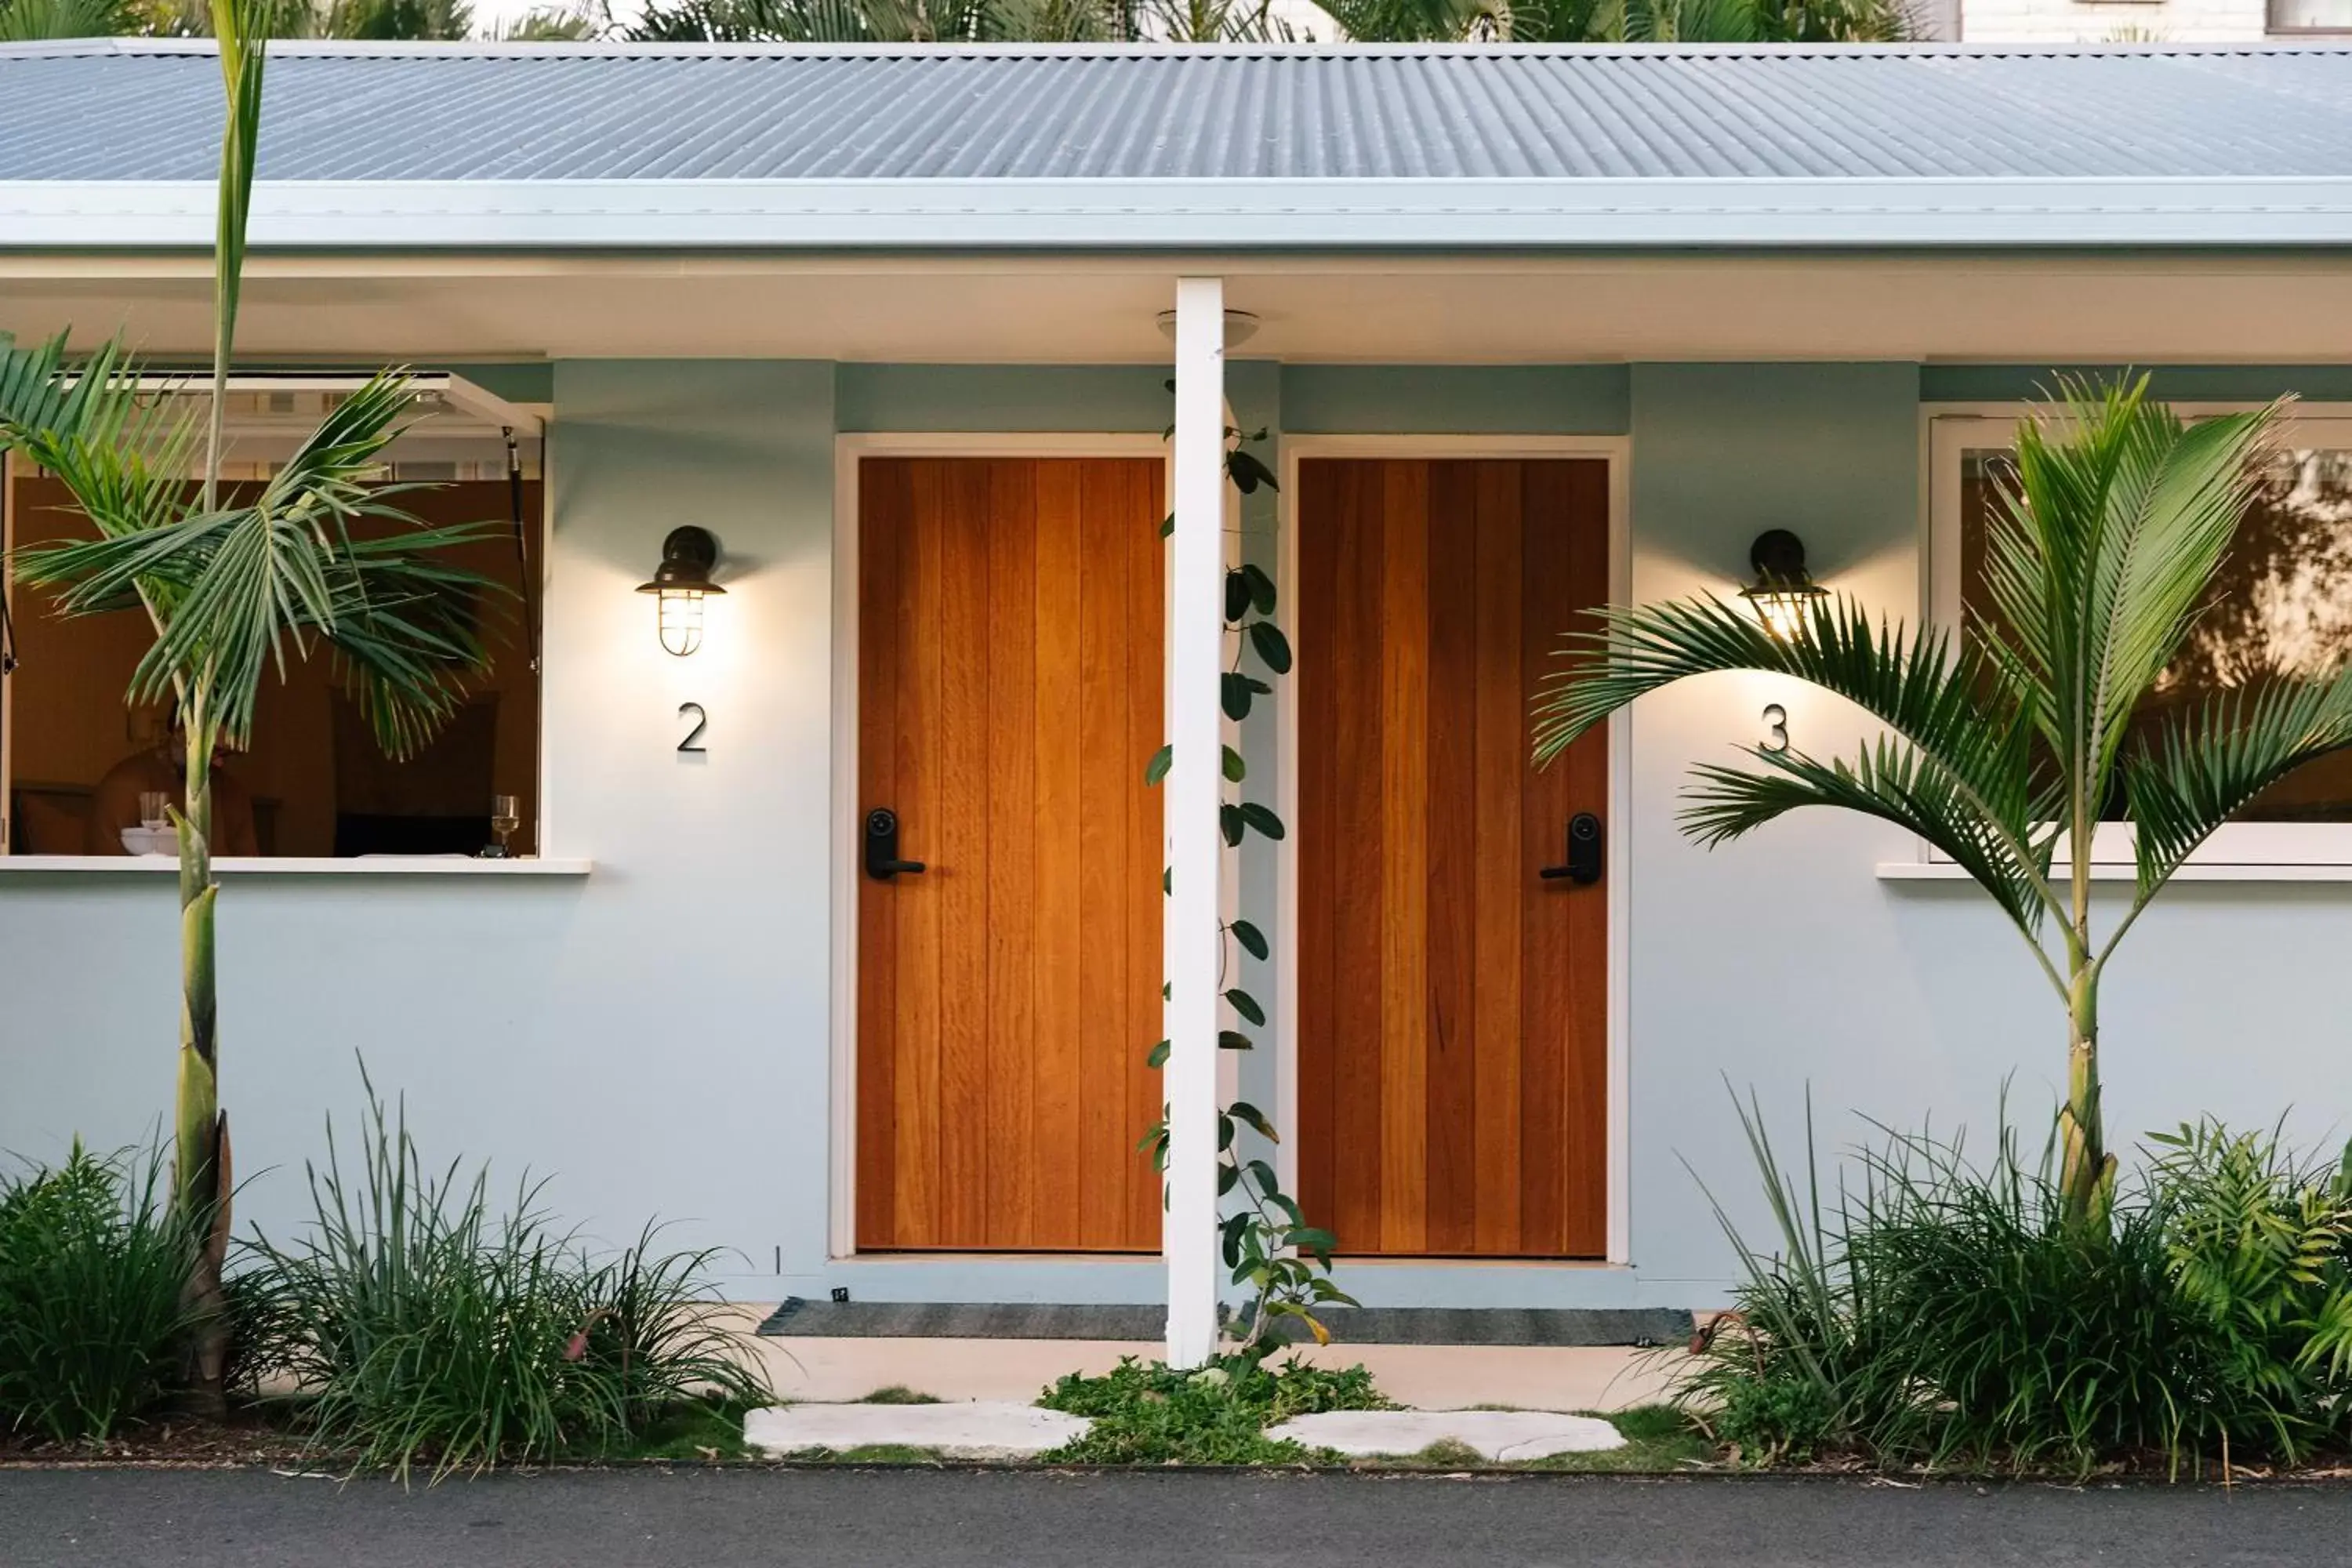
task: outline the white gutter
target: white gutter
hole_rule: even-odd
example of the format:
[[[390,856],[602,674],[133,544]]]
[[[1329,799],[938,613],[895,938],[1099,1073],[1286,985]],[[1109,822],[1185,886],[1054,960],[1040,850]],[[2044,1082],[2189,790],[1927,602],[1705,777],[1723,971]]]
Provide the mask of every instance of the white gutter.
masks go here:
[[[1147,249],[1222,250],[1693,247],[2332,247],[2352,245],[2352,177],[2246,177],[2228,179],[1861,179],[1070,180],[264,182],[255,189],[250,243],[262,249]],[[211,182],[0,182],[0,250],[202,249],[213,242]]]

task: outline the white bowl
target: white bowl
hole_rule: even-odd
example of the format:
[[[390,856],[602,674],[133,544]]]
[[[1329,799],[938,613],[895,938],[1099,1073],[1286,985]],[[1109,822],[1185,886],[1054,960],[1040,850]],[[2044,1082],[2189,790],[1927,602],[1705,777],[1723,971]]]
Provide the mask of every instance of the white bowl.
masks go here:
[[[177,856],[177,836],[175,828],[169,826],[158,829],[150,829],[143,826],[131,826],[121,829],[121,838],[126,853],[132,855],[162,855]]]

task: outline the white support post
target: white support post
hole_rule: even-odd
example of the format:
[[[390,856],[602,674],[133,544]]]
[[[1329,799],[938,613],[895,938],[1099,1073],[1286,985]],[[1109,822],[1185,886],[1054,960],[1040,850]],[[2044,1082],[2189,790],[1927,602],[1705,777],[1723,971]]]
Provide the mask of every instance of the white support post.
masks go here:
[[[1164,829],[1171,881],[1165,913],[1164,964],[1171,991],[1164,1016],[1170,1049],[1162,1080],[1170,1121],[1162,1246],[1168,1274],[1167,1362],[1173,1367],[1201,1367],[1216,1352],[1220,1256],[1216,1194],[1220,879],[1224,855],[1220,827],[1223,559],[1223,310],[1221,278],[1183,278],[1176,290],[1173,529],[1167,634],[1171,765],[1165,782]]]

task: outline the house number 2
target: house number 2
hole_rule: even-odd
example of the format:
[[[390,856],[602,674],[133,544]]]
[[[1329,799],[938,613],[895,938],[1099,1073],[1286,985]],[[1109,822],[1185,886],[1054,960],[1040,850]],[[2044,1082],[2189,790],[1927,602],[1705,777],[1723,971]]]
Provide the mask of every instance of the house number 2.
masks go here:
[[[707,713],[701,704],[694,702],[685,702],[678,708],[678,717],[682,720],[691,715],[694,721],[691,729],[677,747],[677,752],[698,754],[704,753],[707,750],[700,739],[708,726]]]
[[[1765,737],[1760,745],[1760,750],[1773,753],[1783,753],[1789,750],[1790,742],[1787,711],[1782,705],[1775,703],[1764,706],[1760,717],[1766,730]]]

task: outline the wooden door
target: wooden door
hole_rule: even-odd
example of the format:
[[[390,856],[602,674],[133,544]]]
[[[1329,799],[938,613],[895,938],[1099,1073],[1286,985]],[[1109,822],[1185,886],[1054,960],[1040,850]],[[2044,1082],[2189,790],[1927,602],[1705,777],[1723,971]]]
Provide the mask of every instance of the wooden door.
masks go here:
[[[1606,1250],[1606,884],[1541,879],[1539,868],[1562,863],[1570,816],[1608,809],[1608,734],[1597,730],[1544,772],[1531,766],[1529,709],[1561,634],[1609,596],[1608,472],[1603,460],[1304,460],[1299,476],[1297,615],[1300,1201],[1349,1254],[1563,1258],[1601,1257]]]
[[[927,867],[886,881],[858,875],[857,1233],[861,1248],[1157,1250],[1160,1186],[1137,1143],[1159,1113],[1159,1075],[1145,1060],[1160,1027],[1161,827],[1158,793],[1143,786],[1143,767],[1162,739],[1162,464],[1155,458],[866,458],[859,473],[859,810],[898,813],[900,857]]]

